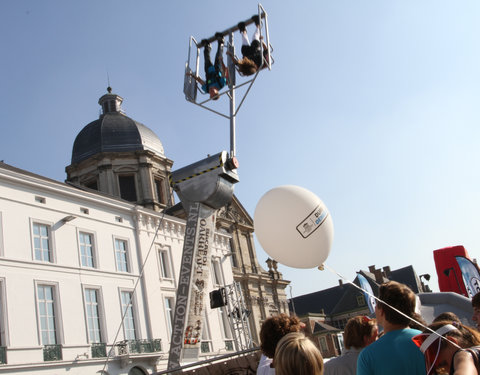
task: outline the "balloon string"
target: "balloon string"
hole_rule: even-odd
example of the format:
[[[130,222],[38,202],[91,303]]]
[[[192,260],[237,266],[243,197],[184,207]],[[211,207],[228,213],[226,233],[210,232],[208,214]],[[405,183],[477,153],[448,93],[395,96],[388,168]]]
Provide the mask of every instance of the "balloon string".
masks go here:
[[[331,272],[335,274],[343,280],[352,285],[356,288],[362,291],[379,302],[389,307],[401,315],[416,323],[418,325],[424,328],[434,334],[450,343],[459,349],[462,349],[458,344],[445,337],[440,335],[436,332],[422,323],[418,321],[399,310],[380,299],[368,291],[363,289],[359,286],[342,275],[332,268],[325,264],[323,264],[317,268],[321,270],[326,268]]]

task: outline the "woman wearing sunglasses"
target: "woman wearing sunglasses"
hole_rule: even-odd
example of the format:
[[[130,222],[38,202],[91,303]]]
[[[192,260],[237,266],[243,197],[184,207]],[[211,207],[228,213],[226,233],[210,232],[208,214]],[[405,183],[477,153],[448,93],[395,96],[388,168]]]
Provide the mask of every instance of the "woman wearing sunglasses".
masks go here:
[[[441,321],[432,324],[428,327],[433,331],[427,330],[423,333],[411,338],[424,354],[426,363],[427,375],[438,374],[471,375],[480,375],[480,334],[473,329],[466,326],[460,323],[448,321]]]

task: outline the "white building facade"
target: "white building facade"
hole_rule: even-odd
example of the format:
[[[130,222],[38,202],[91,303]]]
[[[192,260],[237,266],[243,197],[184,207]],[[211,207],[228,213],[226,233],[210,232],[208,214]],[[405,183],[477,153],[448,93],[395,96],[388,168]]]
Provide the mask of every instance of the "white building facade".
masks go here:
[[[122,98],[108,89],[98,102],[102,109],[100,117],[83,127],[74,141],[71,162],[66,168],[66,183],[55,181],[0,162],[0,373],[76,374],[141,375],[166,369],[177,285],[185,233],[185,212],[180,204],[175,205],[172,189],[168,181],[173,162],[165,156],[162,142],[151,129],[125,115],[121,108]],[[235,283],[241,286],[253,341],[258,343],[261,324],[268,316],[288,312],[285,289],[289,282],[284,280],[274,261],[267,262],[269,270],[265,271],[258,262],[253,242],[253,221],[234,195],[231,203],[218,211],[207,293]],[[212,309],[205,305],[201,345],[201,359],[234,351],[236,347],[226,307]]]
[[[66,184],[44,178],[0,163],[0,362],[0,373],[19,373],[26,370],[41,374],[84,374],[88,373],[121,374],[145,374],[165,369],[167,364],[173,310],[175,303],[176,281],[180,266],[185,226],[185,221],[116,198],[81,190]],[[202,343],[202,355],[209,356],[233,350],[232,335],[229,329],[225,310],[206,308],[205,313],[205,326]],[[209,290],[233,283],[229,234],[217,233],[212,251],[212,269]]]

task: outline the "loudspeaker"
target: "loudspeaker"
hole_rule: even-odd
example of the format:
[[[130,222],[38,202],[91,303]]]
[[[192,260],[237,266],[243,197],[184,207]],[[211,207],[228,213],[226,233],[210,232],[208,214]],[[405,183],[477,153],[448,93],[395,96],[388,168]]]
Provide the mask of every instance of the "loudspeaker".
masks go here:
[[[220,289],[210,292],[210,306],[212,309],[224,306],[227,304],[225,292],[225,288],[220,288]]]

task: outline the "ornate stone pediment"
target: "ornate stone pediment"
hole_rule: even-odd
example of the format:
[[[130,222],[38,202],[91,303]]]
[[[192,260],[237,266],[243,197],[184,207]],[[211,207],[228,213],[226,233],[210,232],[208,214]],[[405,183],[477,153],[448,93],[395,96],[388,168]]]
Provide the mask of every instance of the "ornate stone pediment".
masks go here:
[[[218,218],[244,225],[246,226],[253,227],[253,221],[239,201],[235,196],[234,196],[231,202],[217,211],[217,216]]]

